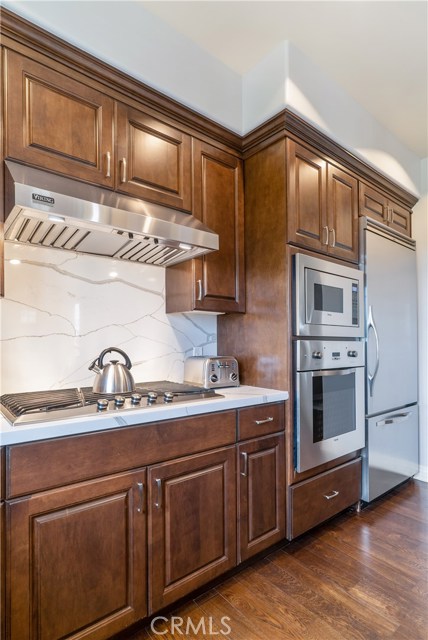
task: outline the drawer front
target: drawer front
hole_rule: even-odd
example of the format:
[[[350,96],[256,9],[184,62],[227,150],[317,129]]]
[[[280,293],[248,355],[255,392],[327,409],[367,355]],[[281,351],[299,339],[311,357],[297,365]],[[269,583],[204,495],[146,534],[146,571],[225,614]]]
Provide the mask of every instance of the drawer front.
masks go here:
[[[132,427],[128,427],[99,432],[10,446],[7,450],[6,494],[8,498],[20,496],[89,479],[120,472],[223,446],[234,444],[236,437],[236,410],[226,411]]]
[[[244,440],[282,431],[285,429],[285,406],[282,401],[281,403],[276,403],[260,405],[238,410],[238,440]]]
[[[292,523],[291,538],[294,538],[331,517],[360,500],[361,472],[361,459],[359,458],[342,466],[309,479],[291,487],[290,492],[291,519]]]

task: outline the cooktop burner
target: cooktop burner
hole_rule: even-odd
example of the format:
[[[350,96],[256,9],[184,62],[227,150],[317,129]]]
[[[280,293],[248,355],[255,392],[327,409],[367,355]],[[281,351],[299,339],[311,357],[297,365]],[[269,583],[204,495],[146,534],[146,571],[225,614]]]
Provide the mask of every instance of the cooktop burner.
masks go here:
[[[1,411],[12,425],[18,425],[81,417],[92,417],[96,415],[124,410],[149,408],[154,406],[167,405],[172,403],[224,397],[214,391],[196,386],[166,381],[157,381],[153,382],[144,382],[136,384],[134,391],[120,394],[94,393],[90,387],[10,394],[1,395]]]

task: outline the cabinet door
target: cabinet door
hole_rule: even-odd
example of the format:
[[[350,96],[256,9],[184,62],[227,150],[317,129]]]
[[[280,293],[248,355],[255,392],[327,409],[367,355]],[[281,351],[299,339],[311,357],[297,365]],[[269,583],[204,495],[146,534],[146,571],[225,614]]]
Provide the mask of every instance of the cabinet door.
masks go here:
[[[326,203],[326,161],[313,152],[287,138],[286,154],[287,172],[287,218],[288,242],[309,248],[326,252],[329,239],[328,234]]]
[[[236,503],[235,446],[197,455],[149,468],[148,482],[149,490],[149,613],[155,612],[236,565]]]
[[[243,561],[260,551],[279,541],[285,537],[285,455],[284,434],[250,441],[238,446],[239,500],[238,498],[239,543],[238,560]]]
[[[386,196],[385,196],[376,190],[363,183],[360,183],[359,196],[359,212],[361,216],[365,216],[386,224],[388,211],[387,212],[388,202]]]
[[[191,141],[190,136],[140,111],[119,103],[117,107],[117,156],[118,160],[116,188],[130,195],[173,207],[186,210],[191,210]]]
[[[146,615],[146,544],[144,500],[145,470],[139,470],[51,491],[12,501],[7,506],[8,529],[11,534],[7,551],[9,580],[8,609],[10,613],[7,632],[9,640],[53,640],[89,637],[99,640],[110,637]]]
[[[195,309],[210,311],[236,312],[245,310],[244,249],[243,173],[241,160],[206,143],[194,139],[193,144],[194,170],[193,181],[193,214],[220,236],[219,250],[195,260]]]
[[[389,213],[389,226],[395,230],[407,236],[411,237],[411,211],[408,209],[391,200],[388,201]]]
[[[328,164],[327,183],[327,203],[329,238],[328,252],[337,257],[358,262],[358,183],[357,179],[335,166]]]
[[[6,125],[6,156],[40,167],[108,187],[113,187],[112,167],[113,157],[113,100],[93,88],[9,50],[7,54]]]

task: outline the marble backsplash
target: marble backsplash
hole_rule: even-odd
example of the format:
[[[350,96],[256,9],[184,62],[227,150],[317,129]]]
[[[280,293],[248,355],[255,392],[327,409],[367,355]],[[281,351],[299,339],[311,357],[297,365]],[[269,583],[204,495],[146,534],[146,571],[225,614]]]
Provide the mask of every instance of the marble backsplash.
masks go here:
[[[136,382],[166,379],[181,382],[183,378],[183,365],[185,357],[191,356],[195,347],[200,348],[203,355],[216,355],[217,326],[216,316],[205,314],[180,314],[166,315],[165,310],[165,272],[163,268],[83,255],[59,250],[34,247],[5,242],[5,297],[1,301],[1,376],[0,393],[86,386],[93,385],[94,373],[88,370],[88,366],[103,349],[112,346],[120,348],[128,354],[133,364],[132,373]]]

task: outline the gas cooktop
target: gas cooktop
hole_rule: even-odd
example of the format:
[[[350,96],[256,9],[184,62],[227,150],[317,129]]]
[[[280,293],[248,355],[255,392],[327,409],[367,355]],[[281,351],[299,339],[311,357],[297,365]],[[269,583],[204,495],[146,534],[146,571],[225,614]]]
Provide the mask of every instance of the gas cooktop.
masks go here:
[[[90,387],[10,394],[1,395],[1,412],[13,426],[68,419],[78,417],[93,417],[97,415],[109,413],[113,414],[125,410],[141,410],[161,405],[224,397],[214,391],[196,386],[166,381],[137,383],[133,392],[118,394],[95,393]]]

